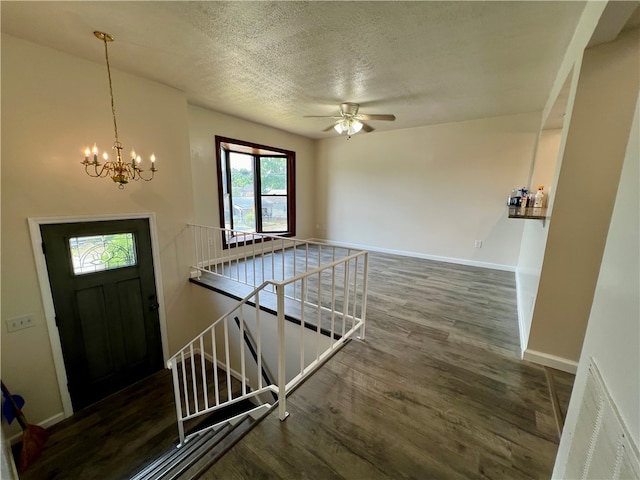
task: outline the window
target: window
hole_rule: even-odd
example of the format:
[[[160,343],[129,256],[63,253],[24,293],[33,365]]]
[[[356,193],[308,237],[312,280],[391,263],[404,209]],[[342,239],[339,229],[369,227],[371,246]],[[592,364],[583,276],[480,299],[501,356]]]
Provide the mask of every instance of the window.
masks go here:
[[[286,236],[295,236],[295,152],[245,142],[224,137],[216,136],[217,168],[220,215],[221,225],[228,229],[248,233],[262,233]],[[232,235],[225,239],[226,246],[235,244]]]
[[[74,274],[78,275],[113,269],[126,267],[136,265],[137,261],[134,237],[132,233],[122,233],[118,234],[101,235],[86,237],[73,237],[69,239],[69,244]]]

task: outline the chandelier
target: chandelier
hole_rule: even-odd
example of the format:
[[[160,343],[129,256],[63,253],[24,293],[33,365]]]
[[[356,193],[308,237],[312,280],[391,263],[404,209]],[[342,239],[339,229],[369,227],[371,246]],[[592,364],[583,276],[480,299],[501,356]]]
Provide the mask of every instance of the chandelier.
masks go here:
[[[99,161],[99,150],[95,143],[92,149],[86,148],[84,152],[84,161],[80,162],[85,166],[85,172],[90,176],[96,178],[107,177],[111,177],[113,181],[119,184],[119,188],[123,189],[126,184],[132,180],[136,181],[140,180],[148,181],[152,180],[157,170],[155,166],[156,157],[153,153],[150,156],[151,165],[150,174],[143,175],[144,170],[140,168],[141,160],[141,156],[136,154],[135,150],[131,151],[131,162],[124,162],[122,158],[122,153],[123,147],[119,140],[112,86],[111,74],[109,61],[107,44],[115,39],[109,34],[98,31],[94,31],[94,35],[100,40],[104,42],[106,64],[107,68],[111,106],[115,136],[115,140],[112,147],[115,151],[115,160],[109,160],[109,155],[104,151],[102,157],[105,162],[103,165]]]

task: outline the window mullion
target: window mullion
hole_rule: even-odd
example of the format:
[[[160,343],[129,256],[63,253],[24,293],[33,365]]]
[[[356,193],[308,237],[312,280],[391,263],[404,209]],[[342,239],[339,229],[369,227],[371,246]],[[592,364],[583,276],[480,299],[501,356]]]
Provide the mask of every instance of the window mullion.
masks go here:
[[[228,204],[229,208],[229,215],[230,229],[234,231],[233,206],[232,181],[231,172],[231,164],[229,150],[225,150],[226,180],[225,178],[227,194],[229,195],[229,200]],[[224,201],[224,194],[223,196],[223,203]],[[224,204],[223,207],[224,210]]]
[[[254,155],[254,173],[255,177],[254,180],[255,216],[256,232],[263,233],[262,205],[262,200],[261,191],[262,193],[261,182],[260,163],[261,155]]]

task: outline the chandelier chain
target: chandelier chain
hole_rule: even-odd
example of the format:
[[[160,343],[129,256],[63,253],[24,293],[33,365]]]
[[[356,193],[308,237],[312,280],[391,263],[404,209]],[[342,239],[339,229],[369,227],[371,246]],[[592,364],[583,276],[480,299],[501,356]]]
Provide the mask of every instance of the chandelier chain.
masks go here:
[[[111,107],[114,127],[115,137],[115,144],[119,145],[118,131],[117,127],[114,98],[113,95],[111,74],[108,53],[107,41],[107,37],[105,34],[104,40],[105,52],[105,56],[108,75],[109,91],[110,91]]]

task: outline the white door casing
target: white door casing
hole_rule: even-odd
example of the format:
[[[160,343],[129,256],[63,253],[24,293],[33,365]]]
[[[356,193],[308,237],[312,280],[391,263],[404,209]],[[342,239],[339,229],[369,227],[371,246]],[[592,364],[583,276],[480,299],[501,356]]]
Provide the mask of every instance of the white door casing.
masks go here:
[[[42,249],[42,238],[40,226],[46,224],[90,222],[112,220],[148,219],[151,239],[154,275],[156,285],[163,358],[166,363],[169,356],[165,305],[159,254],[160,248],[157,233],[157,227],[155,213],[138,213],[134,214],[122,214],[87,216],[32,218],[28,219],[34,257],[45,317],[60,394],[63,407],[64,419],[74,414],[69,391],[67,385],[67,375],[62,353],[61,341],[56,324],[53,297],[50,285],[45,256]]]

